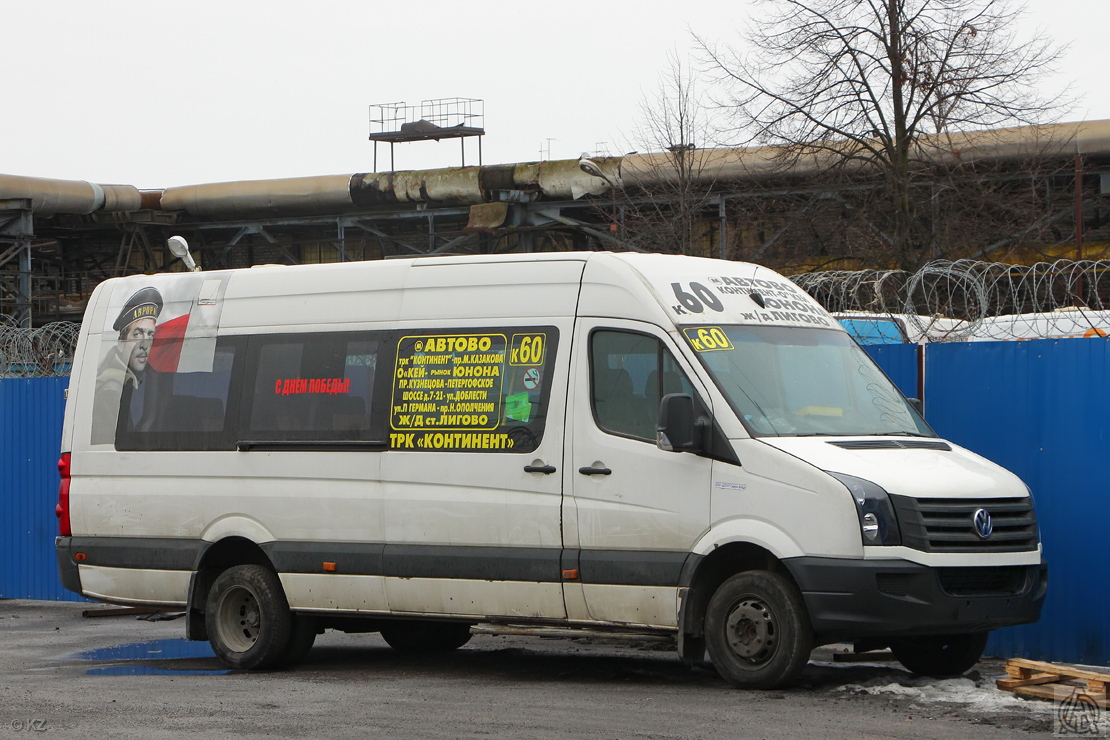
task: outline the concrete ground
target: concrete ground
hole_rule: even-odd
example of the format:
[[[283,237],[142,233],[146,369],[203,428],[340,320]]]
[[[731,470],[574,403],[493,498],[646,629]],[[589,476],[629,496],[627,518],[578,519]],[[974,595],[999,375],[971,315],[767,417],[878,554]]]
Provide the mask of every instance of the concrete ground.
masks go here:
[[[322,634],[303,665],[269,674],[228,671],[205,644],[185,642],[182,621],[141,621],[134,616],[84,618],[81,610],[107,608],[100,605],[0,600],[0,739],[38,734],[51,737],[176,738],[490,738],[790,738],[1003,738],[1052,732],[1052,704],[1018,698],[992,688],[1002,663],[985,660],[966,678],[940,682],[915,678],[893,663],[843,664],[832,662],[833,647],[816,651],[799,687],[783,691],[739,691],[728,686],[707,665],[689,670],[668,645],[652,641],[595,637],[567,639],[511,634],[477,634],[466,647],[447,655],[412,657],[395,653],[376,635]]]

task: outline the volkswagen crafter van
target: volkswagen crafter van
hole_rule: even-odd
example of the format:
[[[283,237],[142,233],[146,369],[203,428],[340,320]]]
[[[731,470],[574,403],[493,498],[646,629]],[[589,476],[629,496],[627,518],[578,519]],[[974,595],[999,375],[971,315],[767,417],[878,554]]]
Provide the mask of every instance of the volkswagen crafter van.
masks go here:
[[[775,688],[796,679],[815,645],[848,640],[861,649],[888,646],[908,669],[931,675],[956,675],[976,663],[990,629],[1037,620],[1047,584],[1030,492],[1015,475],[937,436],[838,323],[790,280],[756,265],[690,257],[627,253],[554,253],[403,260],[125,277],[100,284],[89,301],[73,368],[62,441],[58,560],[64,586],[93,600],[186,611],[186,636],[208,641],[229,666],[260,669],[297,662],[324,629],[379,633],[398,651],[438,651],[461,647],[477,622],[672,634],[687,663],[709,658],[724,678],[737,686]]]

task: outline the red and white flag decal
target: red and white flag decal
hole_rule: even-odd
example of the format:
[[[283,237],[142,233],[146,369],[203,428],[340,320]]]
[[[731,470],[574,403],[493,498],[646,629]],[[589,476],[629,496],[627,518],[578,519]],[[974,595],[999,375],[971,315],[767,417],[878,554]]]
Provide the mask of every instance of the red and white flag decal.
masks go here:
[[[118,311],[113,304],[123,305],[136,290],[145,287],[157,288],[162,300],[148,362],[153,370],[164,373],[181,372],[211,372],[224,291],[228,280],[228,275],[210,274],[172,274],[152,276],[134,276],[118,287],[113,294],[108,312],[109,321],[114,320]]]

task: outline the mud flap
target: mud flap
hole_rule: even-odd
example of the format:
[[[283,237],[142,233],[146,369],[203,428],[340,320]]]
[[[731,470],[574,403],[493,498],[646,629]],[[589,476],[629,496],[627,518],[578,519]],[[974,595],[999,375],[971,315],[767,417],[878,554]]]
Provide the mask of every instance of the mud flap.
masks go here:
[[[186,613],[186,639],[192,641],[205,641],[209,639],[207,633],[204,612],[195,606],[194,601],[197,592],[196,583],[198,573],[194,572],[190,577]]]

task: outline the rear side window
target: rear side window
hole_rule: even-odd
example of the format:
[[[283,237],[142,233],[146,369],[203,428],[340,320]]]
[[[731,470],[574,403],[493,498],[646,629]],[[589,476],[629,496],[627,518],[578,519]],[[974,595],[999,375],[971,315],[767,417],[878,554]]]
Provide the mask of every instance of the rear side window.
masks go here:
[[[242,352],[243,340],[238,338],[221,338],[215,344],[210,364],[201,371],[180,372],[156,370],[153,366],[146,368],[141,383],[124,385],[116,428],[116,448],[122,450],[225,450],[235,448],[235,416],[237,408],[235,396],[231,391],[237,356]]]
[[[214,359],[204,372],[160,372],[148,368],[140,384],[124,387],[115,442],[119,450],[368,449],[473,452],[531,452],[539,446],[545,428],[559,333],[553,326],[398,332],[330,332],[222,337],[215,344]]]
[[[325,442],[329,441],[372,442],[382,440],[381,414],[374,415],[378,366],[383,334],[364,332],[254,336],[249,341],[249,355],[241,440],[251,442]]]

